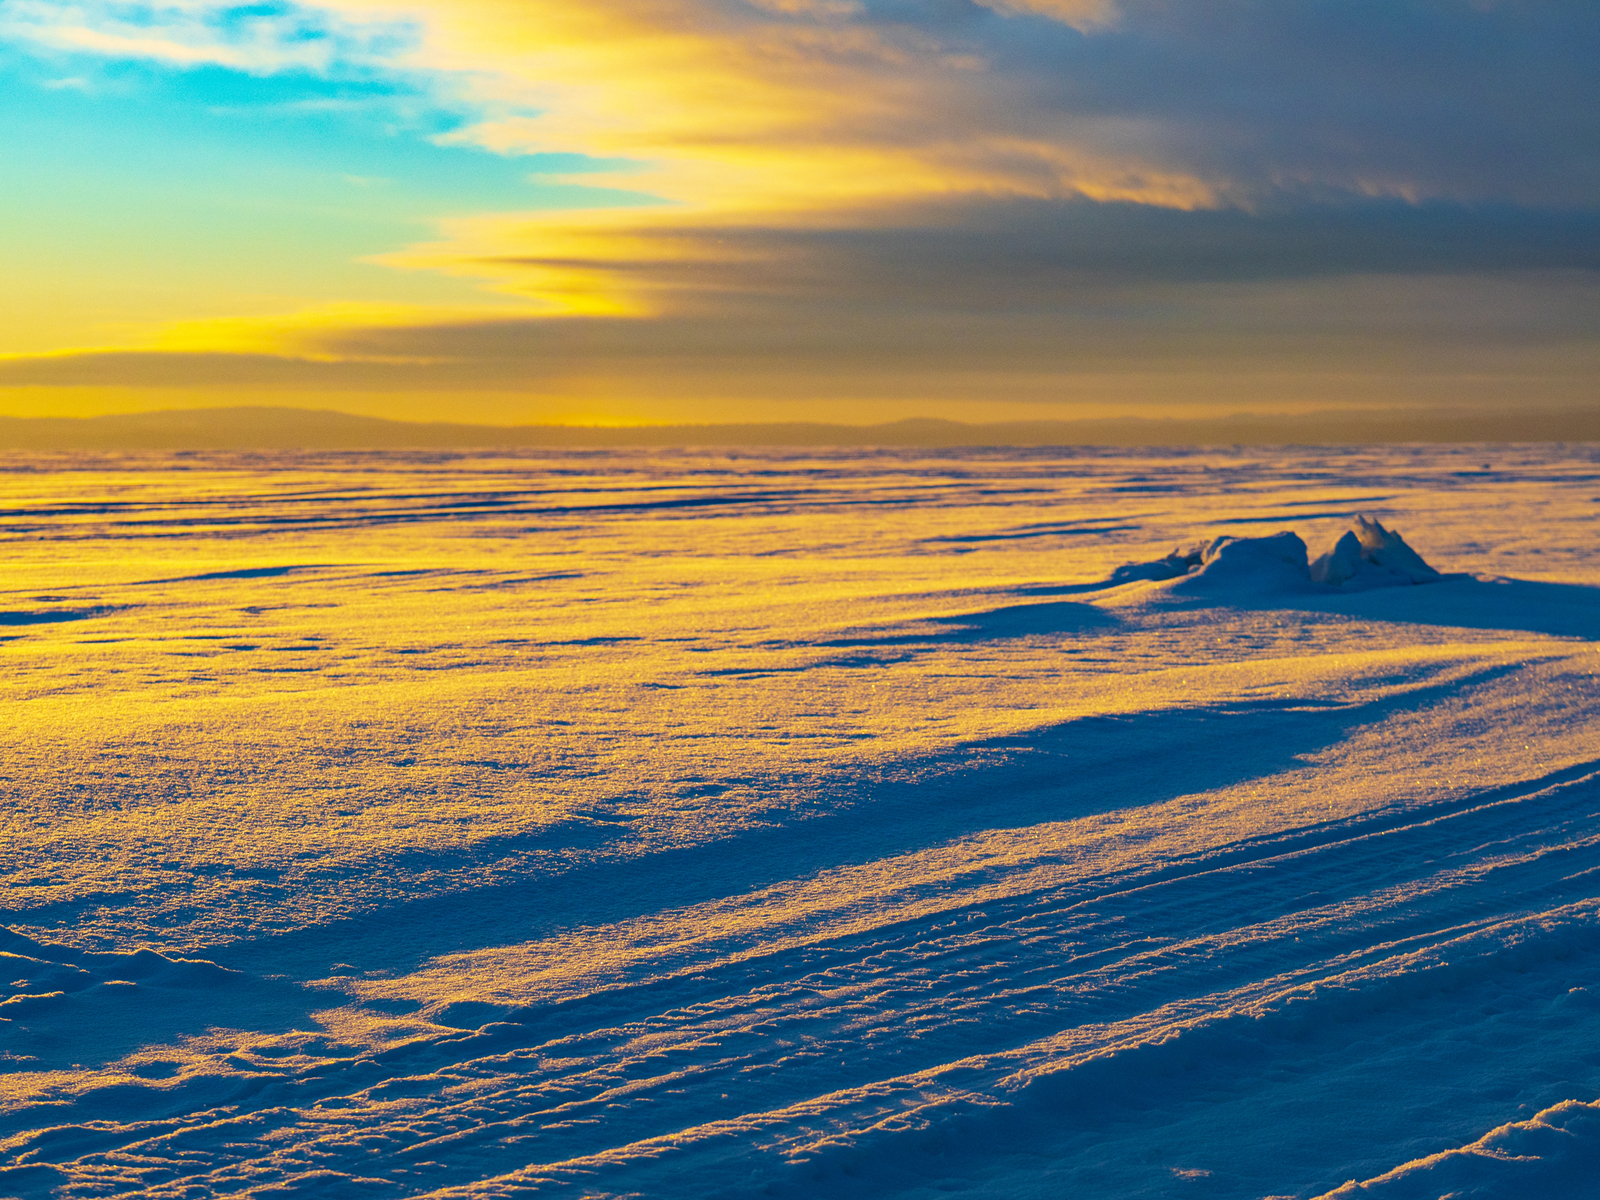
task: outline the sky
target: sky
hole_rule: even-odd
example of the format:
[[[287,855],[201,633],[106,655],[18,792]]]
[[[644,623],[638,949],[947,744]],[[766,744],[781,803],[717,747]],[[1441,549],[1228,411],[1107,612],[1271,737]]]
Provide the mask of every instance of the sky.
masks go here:
[[[1513,0],[341,0],[321,4],[0,0],[0,253],[0,416],[77,415],[240,404],[289,404],[416,420],[591,423],[796,420],[867,422],[917,416],[988,420],[1352,409],[1444,411],[1593,408],[1600,343],[1600,5]]]

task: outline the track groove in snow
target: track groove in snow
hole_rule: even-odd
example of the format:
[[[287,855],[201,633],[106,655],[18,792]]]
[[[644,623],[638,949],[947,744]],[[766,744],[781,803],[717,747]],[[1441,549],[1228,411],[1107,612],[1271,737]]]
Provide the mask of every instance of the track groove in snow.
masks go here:
[[[658,985],[638,1004],[617,988],[551,1022],[535,1009],[477,1035],[407,1050],[394,1065],[363,1057],[245,1083],[227,1102],[256,1101],[244,1117],[209,1113],[153,1131],[131,1129],[120,1147],[108,1130],[77,1130],[97,1146],[77,1154],[71,1126],[9,1140],[5,1149],[25,1161],[44,1151],[90,1190],[106,1179],[159,1196],[191,1186],[257,1185],[351,1158],[397,1162],[427,1160],[430,1185],[479,1175],[487,1161],[536,1155],[547,1186],[605,1165],[625,1175],[634,1159],[653,1160],[652,1138],[668,1137],[677,1155],[701,1144],[776,1137],[792,1156],[874,1130],[887,1118],[926,1123],[950,1105],[997,1104],[1031,1082],[1093,1061],[1157,1047],[1219,1022],[1319,1021],[1317,1006],[1394,1006],[1423,989],[1447,989],[1507,966],[1563,956],[1600,993],[1600,928],[1595,928],[1600,836],[1573,837],[1600,817],[1600,784],[1592,771],[1520,795],[1358,820],[1245,848],[1218,848],[1224,864],[1167,865],[1157,881],[1113,879],[899,924],[843,945],[818,944],[753,981],[750,962],[681,979],[681,1004]],[[767,1106],[730,1124],[718,1120],[722,1096]],[[267,1132],[293,1129],[293,1149],[276,1150]],[[607,1024],[580,1026],[583,1009],[599,1006]],[[208,1169],[195,1181],[184,1164],[197,1156]],[[1287,895],[1319,901],[1283,913]]]

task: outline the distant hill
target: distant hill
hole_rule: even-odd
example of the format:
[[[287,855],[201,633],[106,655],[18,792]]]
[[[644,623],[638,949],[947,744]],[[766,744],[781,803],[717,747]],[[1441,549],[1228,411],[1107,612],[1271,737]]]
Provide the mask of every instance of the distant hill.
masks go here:
[[[918,419],[864,426],[816,423],[712,424],[615,427],[546,425],[506,426],[395,421],[324,410],[258,406],[176,410],[82,418],[0,418],[0,450],[138,450],[415,449],[646,446],[875,446],[940,447],[999,445],[1244,445],[1420,442],[1600,441],[1600,410],[1495,415],[1323,413],[1195,419],[1132,418],[976,423]]]

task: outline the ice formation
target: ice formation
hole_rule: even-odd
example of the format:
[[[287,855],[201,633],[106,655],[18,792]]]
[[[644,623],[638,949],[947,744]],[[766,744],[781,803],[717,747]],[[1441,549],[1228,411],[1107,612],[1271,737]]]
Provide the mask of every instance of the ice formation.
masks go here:
[[[1261,591],[1297,587],[1312,583],[1354,590],[1434,582],[1442,577],[1399,535],[1368,516],[1356,515],[1356,528],[1341,535],[1330,550],[1310,562],[1305,542],[1296,534],[1286,531],[1262,537],[1219,536],[1206,543],[1175,549],[1161,559],[1118,566],[1108,581],[1113,585],[1142,581],[1189,580],[1180,590],[1214,593],[1219,587]]]
[[[1355,530],[1343,534],[1332,549],[1311,563],[1309,573],[1312,581],[1338,586],[1380,587],[1433,582],[1441,578],[1440,573],[1430,566],[1404,540],[1399,533],[1387,529],[1375,519],[1358,514]]]

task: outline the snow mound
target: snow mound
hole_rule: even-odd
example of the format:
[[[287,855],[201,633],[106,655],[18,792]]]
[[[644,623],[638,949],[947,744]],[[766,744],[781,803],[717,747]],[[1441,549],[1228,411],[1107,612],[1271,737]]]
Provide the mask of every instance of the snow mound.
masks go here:
[[[1198,553],[1199,563],[1170,589],[1179,593],[1200,592],[1213,597],[1223,594],[1255,595],[1273,592],[1302,590],[1310,585],[1307,547],[1299,536],[1287,531],[1264,537],[1218,537],[1190,554]]]
[[[1112,586],[1141,581],[1158,582],[1177,581],[1174,591],[1189,592],[1301,590],[1315,584],[1352,591],[1432,582],[1443,577],[1397,534],[1374,519],[1357,515],[1355,528],[1344,533],[1329,551],[1310,562],[1305,542],[1293,532],[1284,531],[1264,537],[1221,537],[1187,548],[1176,548],[1161,559],[1119,566],[1109,578]]]
[[[1387,1200],[1528,1200],[1584,1200],[1595,1195],[1600,1177],[1600,1101],[1589,1103],[1569,1100],[1542,1111],[1529,1120],[1500,1126],[1471,1144],[1407,1163],[1377,1178],[1362,1182],[1350,1181],[1319,1200],[1355,1200],[1358,1196]]]
[[[1286,583],[1304,583],[1308,578],[1308,553],[1304,542],[1294,533],[1281,532],[1267,537],[1247,538],[1224,536],[1187,548],[1176,548],[1163,558],[1145,563],[1125,564],[1114,571],[1110,580],[1115,584],[1139,581],[1164,581],[1194,576],[1212,584],[1270,576],[1282,576]]]

